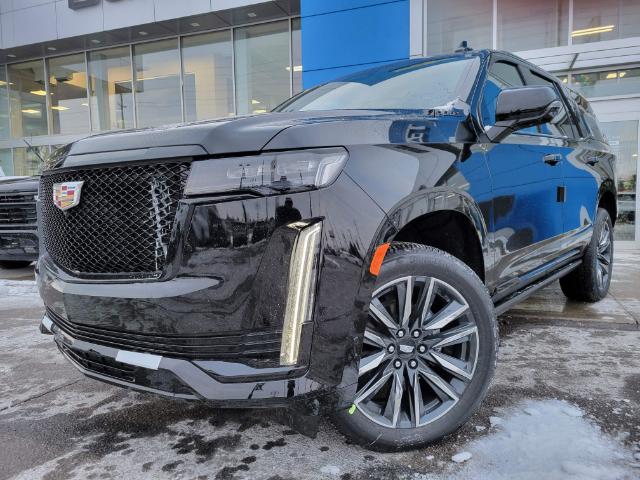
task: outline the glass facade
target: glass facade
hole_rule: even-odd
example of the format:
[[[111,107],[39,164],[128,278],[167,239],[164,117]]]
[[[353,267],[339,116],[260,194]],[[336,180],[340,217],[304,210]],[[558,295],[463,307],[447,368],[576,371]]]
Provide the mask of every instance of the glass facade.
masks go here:
[[[467,0],[428,0],[426,18],[427,53],[430,55],[453,51],[465,39],[469,45],[476,49],[492,47],[492,30],[493,0],[478,0],[471,2]]]
[[[137,126],[144,127],[157,125],[160,118],[162,124],[179,123],[182,119],[182,111],[180,89],[180,73],[178,43],[177,39],[134,45],[134,71],[135,99],[137,118]]]
[[[605,122],[601,123],[602,130],[610,145],[613,153],[617,156],[616,163],[616,170],[618,185],[618,216],[615,231],[616,238],[620,240],[636,240],[635,235],[636,214],[638,210],[637,201],[638,143],[638,120]]]
[[[232,44],[230,31],[225,31],[182,38],[183,83],[185,114],[185,120],[190,121],[233,115],[234,109],[232,75]]]
[[[52,58],[47,60],[49,83],[50,113],[52,121],[52,134],[72,134],[90,131],[89,108],[87,97],[87,79],[84,53],[69,56]]]
[[[640,2],[632,0],[573,0],[574,15],[573,19],[572,42],[578,44],[640,36]]]
[[[290,75],[289,23],[286,21],[242,27],[235,30],[235,48],[236,105],[238,114],[263,113],[273,109],[289,97],[291,92]]]
[[[44,135],[48,133],[47,109],[46,104],[47,88],[44,70],[44,64],[42,60],[37,60],[8,66],[8,72],[10,107],[11,136],[19,138],[33,136]]]
[[[41,168],[37,153],[46,156],[53,145],[68,141],[91,132],[162,125],[187,121],[196,121],[244,113],[259,113],[269,111],[295,93],[302,91],[302,65],[300,40],[300,19],[293,18],[210,32],[115,47],[0,66],[0,167],[4,174],[27,175],[38,173]],[[36,146],[29,149],[23,139]]]
[[[465,39],[472,48],[497,48],[514,52],[618,39],[640,36],[640,3],[636,0],[539,0],[534,2],[527,0],[424,0],[426,4],[425,22],[427,55],[452,52]]]
[[[498,48],[513,51],[518,51],[567,45],[568,37],[569,0],[560,0],[532,2],[528,0],[498,0],[497,9],[497,38]]]
[[[131,59],[129,46],[119,48],[89,52],[88,57],[89,61],[90,95],[89,103],[91,107],[91,124],[94,131],[130,128],[134,126],[133,115],[133,102],[131,68]]]
[[[572,87],[584,95],[585,97],[592,98],[621,95],[631,95],[640,93],[640,68],[630,68],[593,72],[572,73],[570,82]]]

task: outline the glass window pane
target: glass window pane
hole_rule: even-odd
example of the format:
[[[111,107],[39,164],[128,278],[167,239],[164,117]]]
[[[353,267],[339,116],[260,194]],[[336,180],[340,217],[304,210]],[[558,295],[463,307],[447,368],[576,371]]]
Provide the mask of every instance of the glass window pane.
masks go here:
[[[638,134],[638,120],[625,121],[603,122],[601,128],[607,138],[613,152],[616,156],[616,166],[618,197],[618,214],[614,234],[617,240],[635,240],[635,230],[636,214],[638,210],[637,204]]]
[[[12,157],[12,153],[11,149],[0,149],[0,177],[5,176],[13,176],[14,174],[13,164]]]
[[[171,39],[162,41],[137,45],[134,48],[135,84],[137,115],[139,127],[153,126],[180,122],[182,118],[181,108],[178,39]]]
[[[8,84],[6,70],[6,66],[0,66],[0,139],[4,139],[9,138],[10,134],[9,127],[9,113],[8,90]]]
[[[269,111],[290,97],[289,58],[289,33],[288,20],[240,28],[235,31],[235,67],[237,110],[237,114],[262,113]]]
[[[234,111],[233,106],[232,61],[231,34],[229,30],[201,35],[184,37],[182,43],[183,75],[184,82],[185,120],[190,121],[201,120],[232,115]]]
[[[39,60],[19,64],[9,65],[8,69],[10,102],[11,128],[12,137],[18,137],[44,135],[48,134],[46,107],[46,91],[44,68],[43,62]]]
[[[48,154],[49,149],[48,146],[35,146],[32,148],[23,147],[13,149],[14,165],[14,175],[21,176],[28,176],[40,174],[42,166],[39,156],[44,159]]]
[[[58,134],[68,134],[85,132],[89,130],[89,112],[86,85],[85,60],[84,53],[68,56],[48,59],[48,70],[52,117],[53,133]]]
[[[627,69],[615,71],[577,73],[572,75],[572,86],[586,97],[589,98],[618,95],[635,94],[640,93],[640,68],[634,69]]]
[[[492,22],[493,0],[478,0],[471,2],[467,0],[428,0],[427,5],[427,24],[426,28],[427,40],[427,54],[451,53],[458,47],[461,41],[467,40],[470,47],[477,49],[492,47]]]
[[[301,21],[298,17],[292,20],[292,43],[291,47],[292,51],[293,85],[293,94],[295,95],[303,90],[302,77],[303,68],[302,63],[301,40]]]
[[[640,35],[640,3],[636,0],[574,0],[574,21],[572,35],[573,44],[577,44],[631,37]]]
[[[518,51],[567,45],[569,14],[569,0],[552,0],[533,2],[529,0],[499,0],[497,9],[498,15],[497,23],[498,33],[498,48],[513,51]]]
[[[129,128],[134,127],[130,53],[128,46],[113,49],[90,52],[89,57],[90,89],[90,100],[92,116],[92,128],[96,131]]]

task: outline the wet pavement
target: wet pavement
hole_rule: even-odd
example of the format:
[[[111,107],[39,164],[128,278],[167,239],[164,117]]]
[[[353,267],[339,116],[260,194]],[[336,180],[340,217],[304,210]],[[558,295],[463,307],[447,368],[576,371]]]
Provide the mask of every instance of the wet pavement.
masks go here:
[[[297,479],[421,479],[466,476],[464,469],[481,466],[482,440],[506,434],[518,446],[518,432],[501,431],[499,418],[523,412],[565,411],[569,417],[580,416],[585,424],[566,423],[580,436],[586,429],[602,436],[616,466],[582,472],[576,459],[559,462],[562,478],[640,478],[640,250],[618,249],[611,294],[599,304],[589,305],[566,301],[556,282],[501,317],[501,347],[496,375],[488,396],[479,412],[458,432],[438,444],[407,453],[377,454],[348,443],[325,419],[316,439],[308,438],[279,423],[280,416],[272,410],[217,410],[200,404],[174,401],[120,389],[85,378],[61,357],[49,336],[39,335],[37,327],[43,311],[30,270],[0,271],[0,466],[0,478],[87,479],[118,478]],[[504,478],[546,478],[519,465]],[[451,456],[466,449],[478,453],[462,467],[451,460]],[[540,424],[557,422],[548,415],[540,415]],[[559,409],[544,401],[563,400]],[[536,401],[543,407],[522,407]]]

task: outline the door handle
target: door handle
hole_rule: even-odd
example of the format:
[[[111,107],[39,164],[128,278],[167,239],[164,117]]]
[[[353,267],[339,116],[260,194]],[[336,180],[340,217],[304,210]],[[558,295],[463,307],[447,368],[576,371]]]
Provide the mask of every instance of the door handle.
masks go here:
[[[559,154],[546,154],[548,155],[544,155],[543,159],[544,163],[545,163],[552,166],[556,166],[562,160],[562,156]]]
[[[596,156],[591,156],[593,157],[589,157],[586,162],[588,165],[593,166],[599,163],[600,159]]]

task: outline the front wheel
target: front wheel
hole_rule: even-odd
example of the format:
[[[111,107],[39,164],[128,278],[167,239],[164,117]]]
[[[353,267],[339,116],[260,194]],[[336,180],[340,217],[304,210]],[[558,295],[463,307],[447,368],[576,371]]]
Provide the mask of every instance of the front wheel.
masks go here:
[[[613,255],[614,247],[612,222],[607,210],[600,208],[597,212],[592,238],[584,254],[582,264],[560,280],[560,286],[566,297],[575,300],[587,302],[596,302],[603,299],[609,291],[613,266]]]
[[[342,432],[355,442],[374,450],[389,451],[416,447],[436,440],[458,429],[476,410],[485,396],[494,371],[497,352],[497,331],[494,308],[485,286],[474,272],[459,260],[438,249],[412,243],[393,243],[385,257],[369,307],[369,320],[365,330],[360,361],[357,391],[351,408],[335,413],[335,423]]]

